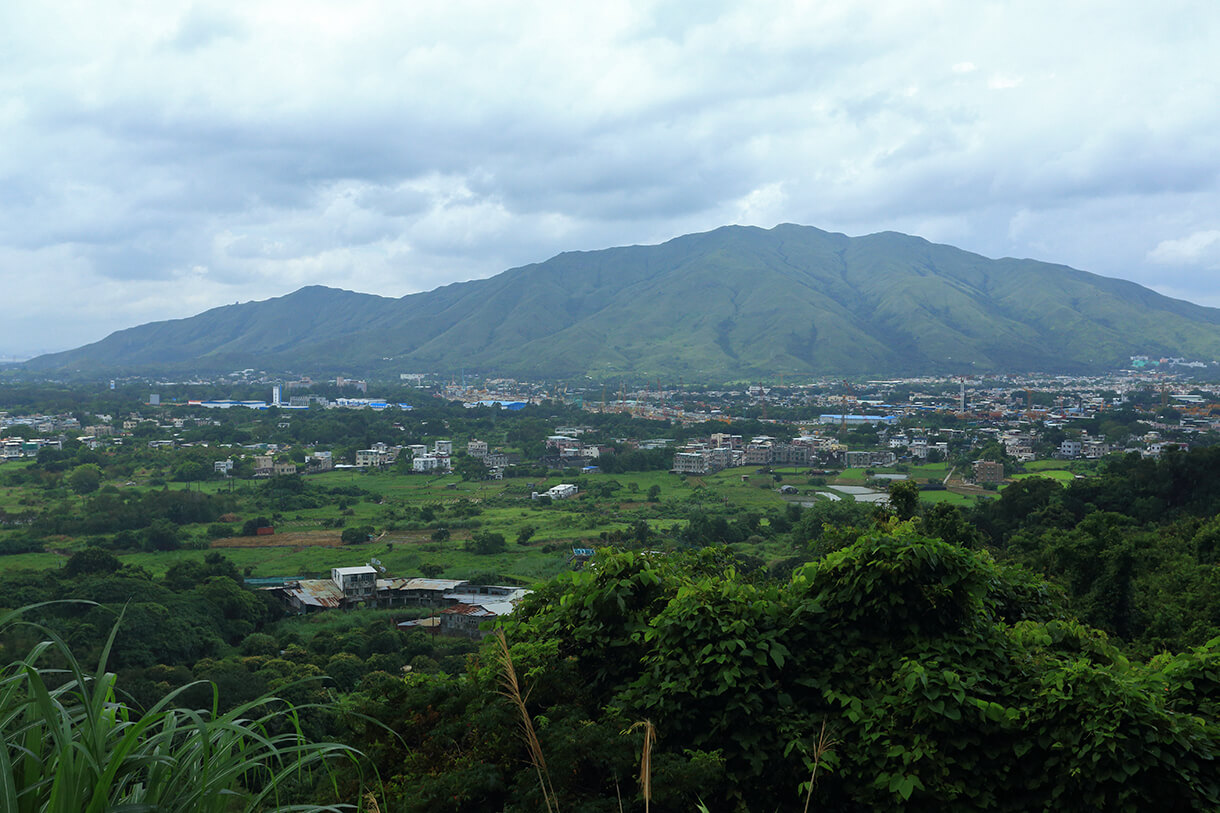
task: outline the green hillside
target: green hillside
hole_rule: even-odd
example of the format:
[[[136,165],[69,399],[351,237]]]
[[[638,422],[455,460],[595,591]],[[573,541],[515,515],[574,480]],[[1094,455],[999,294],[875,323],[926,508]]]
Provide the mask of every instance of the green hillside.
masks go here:
[[[1048,370],[1076,373],[1118,367],[1134,354],[1220,358],[1220,311],[1165,297],[1135,284],[1033,260],[995,260],[914,237],[888,232],[856,238],[791,224],[767,230],[736,226],[677,238],[664,244],[561,254],[545,262],[509,270],[489,279],[455,284],[396,300],[314,286],[277,299],[218,308],[188,319],[156,323],[120,331],[95,344],[29,361],[31,369],[86,370],[281,368],[476,370],[524,376],[659,374],[711,379],[784,374],[839,374]]]

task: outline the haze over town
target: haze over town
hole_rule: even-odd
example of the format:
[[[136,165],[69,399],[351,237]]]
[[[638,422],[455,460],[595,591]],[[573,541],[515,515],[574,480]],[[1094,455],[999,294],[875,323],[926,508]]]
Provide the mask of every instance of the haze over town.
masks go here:
[[[510,8],[488,3],[220,3],[182,7],[144,2],[104,9],[58,2],[0,9],[0,123],[7,146],[0,160],[0,265],[7,313],[0,330],[0,358],[19,358],[94,341],[112,330],[320,284],[396,296],[545,259],[560,251],[652,242],[729,223],[762,225],[793,221],[858,235],[892,228],[993,256],[1029,256],[1128,279],[1200,304],[1219,305],[1220,226],[1218,9],[1212,3],[989,3],[918,3],[701,5],[682,9],[654,3],[613,3],[579,9],[553,2]]]

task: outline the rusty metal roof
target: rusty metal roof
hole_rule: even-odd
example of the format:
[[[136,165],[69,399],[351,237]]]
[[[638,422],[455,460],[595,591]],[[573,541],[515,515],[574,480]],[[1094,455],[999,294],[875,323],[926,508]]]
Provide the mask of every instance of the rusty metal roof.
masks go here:
[[[466,615],[480,617],[494,617],[496,614],[478,605],[459,603],[440,611],[444,614],[461,615]]]
[[[345,596],[330,579],[325,580],[302,580],[285,586],[281,589],[288,595],[297,599],[300,603],[311,606],[330,608],[339,608]]]

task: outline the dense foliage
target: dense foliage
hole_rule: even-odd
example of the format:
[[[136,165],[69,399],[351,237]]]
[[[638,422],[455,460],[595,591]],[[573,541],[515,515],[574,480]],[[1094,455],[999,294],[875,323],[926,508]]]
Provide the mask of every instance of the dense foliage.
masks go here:
[[[1145,666],[1131,663],[1101,634],[1066,617],[1046,584],[977,552],[920,535],[910,524],[890,524],[797,571],[788,583],[746,584],[712,550],[689,558],[657,558],[628,553],[607,555],[595,570],[553,582],[522,606],[508,630],[517,669],[530,684],[529,707],[563,810],[611,810],[636,775],[640,733],[626,733],[633,721],[651,719],[660,737],[653,753],[653,805],[660,810],[691,810],[700,798],[711,810],[799,810],[813,766],[816,738],[824,722],[838,744],[822,757],[816,798],[827,809],[981,810],[1211,808],[1220,803],[1220,727],[1198,713],[1215,705],[1220,642]],[[392,681],[365,693],[362,706],[404,736],[405,744],[380,738],[367,744],[407,810],[541,809],[542,801],[507,699],[497,696],[495,660],[488,654],[467,677]]]

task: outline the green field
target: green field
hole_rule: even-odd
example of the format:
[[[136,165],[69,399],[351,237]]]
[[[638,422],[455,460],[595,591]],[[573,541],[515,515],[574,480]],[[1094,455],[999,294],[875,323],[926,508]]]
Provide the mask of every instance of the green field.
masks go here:
[[[786,505],[773,478],[759,475],[743,483],[740,469],[711,476],[684,478],[665,472],[582,475],[582,495],[547,506],[529,499],[531,490],[544,491],[568,478],[465,482],[456,475],[429,477],[382,472],[340,471],[308,476],[310,485],[328,489],[355,486],[373,496],[329,500],[322,507],[277,511],[256,505],[262,483],[214,481],[162,486],[114,484],[122,491],[185,490],[233,494],[239,505],[237,523],[260,515],[269,517],[277,531],[260,547],[209,547],[208,524],[182,525],[183,549],[165,552],[122,552],[119,559],[160,576],[177,562],[202,559],[210,550],[218,550],[249,576],[309,576],[326,574],[331,567],[361,564],[376,557],[391,575],[419,575],[421,565],[440,566],[444,577],[464,578],[489,573],[525,581],[543,580],[569,568],[570,548],[597,546],[603,533],[626,532],[640,522],[661,533],[680,530],[691,507],[718,510],[737,505],[762,512]],[[49,552],[16,554],[0,558],[2,570],[61,567],[71,553],[86,546],[88,539],[55,537],[48,541]],[[377,538],[373,542],[335,547],[292,545],[284,535],[335,536],[340,532],[330,526],[340,521],[347,527],[372,526]],[[476,531],[503,534],[508,548],[500,554],[478,555],[465,548]],[[36,489],[0,488],[0,500],[19,511],[22,498],[51,503]],[[52,501],[70,511],[82,507],[85,498],[65,492]],[[437,519],[425,524],[418,521],[418,508],[432,508]],[[518,535],[527,526],[534,530],[526,545],[516,544]],[[449,529],[450,539],[437,541],[431,537],[438,527]],[[653,487],[659,490],[654,502],[646,498]],[[454,514],[463,506],[470,516]]]
[[[1063,484],[1069,483],[1075,479],[1076,475],[1069,471],[1052,469],[1045,469],[1037,471],[1024,473],[1013,475],[1011,479],[1015,480],[1019,480],[1037,477],[1052,479]]]
[[[425,476],[381,472],[335,471],[305,478],[311,488],[358,488],[364,496],[327,498],[319,507],[278,511],[260,505],[265,483],[245,481],[161,485],[113,483],[122,492],[162,489],[231,493],[237,502],[237,523],[266,515],[277,530],[264,547],[221,547],[219,550],[250,576],[310,576],[326,574],[331,567],[361,564],[376,557],[391,575],[419,575],[423,566],[441,567],[442,576],[460,578],[489,573],[525,581],[545,579],[567,569],[571,547],[597,547],[603,534],[628,533],[641,522],[667,538],[684,526],[691,511],[705,513],[751,511],[762,515],[781,509],[794,499],[778,493],[782,484],[797,488],[796,501],[820,500],[807,469],[786,467],[760,473],[756,467],[742,467],[704,476],[680,476],[660,471],[620,474],[594,473],[580,476],[582,495],[546,507],[528,497],[566,480],[560,477],[495,481],[462,481],[457,475]],[[182,525],[182,549],[168,552],[121,552],[121,560],[159,575],[178,562],[203,558],[212,542],[207,524]],[[35,488],[0,486],[0,507],[15,514],[32,507],[78,511],[86,499],[61,488],[49,493]],[[0,570],[59,567],[89,539],[52,537],[45,552],[0,556]],[[946,463],[875,469],[875,473],[904,473],[917,482],[942,481],[950,468]],[[335,541],[342,527],[373,527],[375,541],[338,547],[312,546],[323,535]],[[1039,461],[1014,479],[1043,475],[1067,484],[1074,476],[1063,461]],[[480,556],[466,549],[475,533],[499,533],[507,540],[506,551]],[[981,497],[949,491],[922,491],[921,501],[969,506]],[[868,478],[863,469],[849,469],[830,479],[830,485],[866,485]],[[765,549],[739,552],[770,559],[784,556],[786,551]],[[527,527],[533,531],[526,544],[517,544],[518,535]],[[449,531],[449,539],[432,538],[442,528]],[[647,497],[656,488],[655,501]]]

